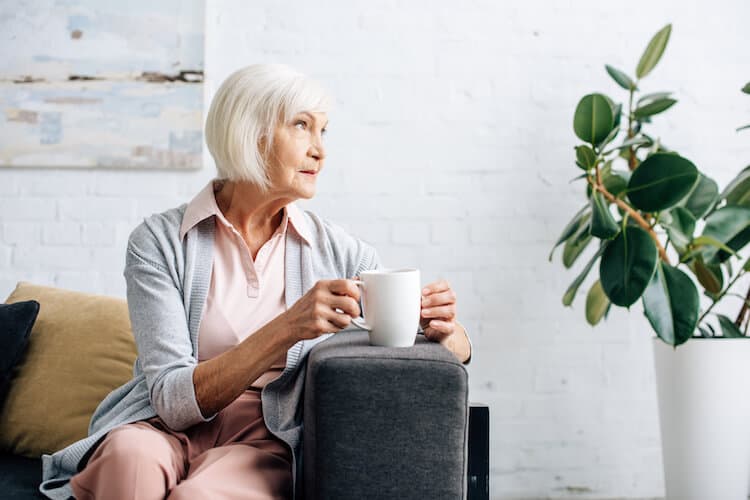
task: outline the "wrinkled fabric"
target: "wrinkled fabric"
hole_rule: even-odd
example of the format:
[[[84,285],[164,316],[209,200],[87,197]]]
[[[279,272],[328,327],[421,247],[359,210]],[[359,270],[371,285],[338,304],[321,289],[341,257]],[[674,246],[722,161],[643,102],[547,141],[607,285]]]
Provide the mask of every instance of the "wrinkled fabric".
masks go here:
[[[249,389],[221,411],[211,421],[198,424],[184,431],[172,431],[158,416],[142,421],[121,426],[110,431],[91,456],[84,470],[71,478],[71,487],[76,498],[80,500],[99,499],[192,499],[197,498],[228,499],[290,499],[292,494],[292,457],[290,447],[271,433],[264,424],[260,391]]]

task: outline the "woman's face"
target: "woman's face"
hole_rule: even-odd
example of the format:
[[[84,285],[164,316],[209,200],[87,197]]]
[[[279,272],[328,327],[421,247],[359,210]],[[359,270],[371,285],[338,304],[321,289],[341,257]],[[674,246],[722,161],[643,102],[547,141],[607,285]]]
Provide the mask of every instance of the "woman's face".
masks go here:
[[[323,144],[323,137],[328,121],[326,112],[301,112],[293,117],[291,121],[279,124],[275,129],[272,147],[270,152],[269,175],[271,182],[271,191],[276,195],[296,199],[304,198],[308,199],[314,197],[317,178],[323,167],[325,156],[325,150]]]

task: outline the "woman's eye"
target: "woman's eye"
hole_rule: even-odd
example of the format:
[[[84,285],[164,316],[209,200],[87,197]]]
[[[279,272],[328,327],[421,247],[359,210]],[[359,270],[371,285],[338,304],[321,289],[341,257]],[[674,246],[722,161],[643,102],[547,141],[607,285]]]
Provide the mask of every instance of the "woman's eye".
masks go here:
[[[295,127],[299,129],[300,130],[306,130],[307,126],[306,122],[301,120],[295,123]]]
[[[321,130],[321,135],[326,135],[327,133],[327,128],[326,130],[325,128]]]

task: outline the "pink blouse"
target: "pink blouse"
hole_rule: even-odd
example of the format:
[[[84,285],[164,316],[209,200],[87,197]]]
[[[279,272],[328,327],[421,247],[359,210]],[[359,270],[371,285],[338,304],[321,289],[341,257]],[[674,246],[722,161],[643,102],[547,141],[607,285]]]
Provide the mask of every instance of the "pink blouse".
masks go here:
[[[285,237],[289,222],[303,239],[310,241],[304,222],[304,214],[292,203],[285,207],[282,222],[268,241],[260,248],[254,261],[247,245],[241,235],[224,216],[216,202],[215,193],[220,187],[220,181],[213,180],[187,205],[180,231],[181,238],[196,224],[211,216],[216,216],[213,262],[210,285],[199,330],[198,349],[198,361],[212,358],[235,346],[280,314],[286,311],[285,294]],[[266,384],[280,375],[286,365],[286,352],[272,363],[271,367],[250,386],[261,390]]]

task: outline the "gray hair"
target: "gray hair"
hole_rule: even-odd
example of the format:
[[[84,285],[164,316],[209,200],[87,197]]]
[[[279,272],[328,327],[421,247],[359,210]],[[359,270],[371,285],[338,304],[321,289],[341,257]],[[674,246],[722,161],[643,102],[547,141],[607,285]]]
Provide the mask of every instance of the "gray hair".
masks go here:
[[[317,82],[285,65],[277,64],[256,64],[237,70],[224,81],[213,98],[208,113],[205,129],[205,137],[208,148],[215,162],[219,179],[233,181],[249,181],[259,186],[263,191],[267,191],[270,186],[266,163],[273,141],[273,133],[280,120],[289,121],[298,113],[305,111],[312,112],[328,112],[331,104],[330,97]],[[264,146],[260,151],[262,138]]]

